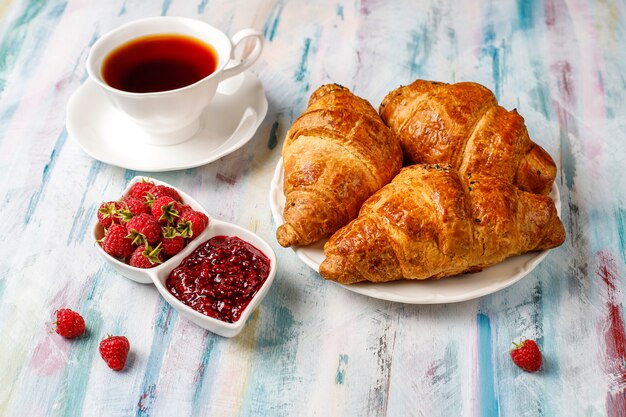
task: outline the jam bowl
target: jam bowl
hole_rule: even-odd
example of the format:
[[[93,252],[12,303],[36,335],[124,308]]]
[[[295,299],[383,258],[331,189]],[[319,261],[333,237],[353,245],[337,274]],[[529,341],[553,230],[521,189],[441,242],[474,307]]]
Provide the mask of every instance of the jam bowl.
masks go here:
[[[271,246],[257,235],[252,232],[233,224],[213,219],[210,219],[209,225],[206,230],[185,248],[183,258],[177,262],[168,264],[164,267],[148,270],[158,291],[166,301],[182,315],[201,327],[225,337],[231,337],[237,335],[242,329],[251,312],[257,307],[267,293],[274,279],[276,272],[276,258]],[[191,255],[197,254],[198,250],[205,249],[214,240],[227,240],[234,237],[238,243],[242,242],[251,248],[255,256],[265,258],[264,271],[266,275],[255,281],[257,285],[252,294],[241,303],[231,305],[236,314],[224,314],[225,319],[220,319],[219,314],[214,317],[202,313],[183,302],[171,291],[168,279],[183,261],[193,260]],[[230,282],[241,286],[246,286],[245,277],[242,277],[244,282],[239,278]],[[208,314],[215,313],[223,306],[223,301],[218,301],[218,306],[213,312],[209,311]],[[215,280],[221,279],[218,276]]]
[[[140,283],[153,283],[163,298],[184,317],[201,327],[224,337],[233,337],[241,331],[249,315],[260,303],[268,291],[275,277],[277,264],[274,251],[268,243],[256,234],[244,228],[212,217],[191,197],[177,188],[158,180],[149,178],[156,185],[164,185],[175,189],[180,195],[184,203],[207,215],[209,220],[208,225],[203,231],[186,245],[180,253],[151,268],[145,269],[133,267],[108,255],[97,243],[96,246],[101,255],[123,276]],[[93,237],[97,240],[103,238],[104,230],[98,223],[93,230]],[[127,195],[134,182],[141,181],[146,177],[134,177],[121,196]]]

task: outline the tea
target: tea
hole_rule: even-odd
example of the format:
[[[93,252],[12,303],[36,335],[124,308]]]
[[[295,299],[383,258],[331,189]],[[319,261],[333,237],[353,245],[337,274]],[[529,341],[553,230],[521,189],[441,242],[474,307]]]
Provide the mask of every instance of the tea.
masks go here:
[[[193,84],[214,72],[217,66],[217,54],[211,46],[193,37],[175,34],[159,34],[141,37],[130,41],[121,45],[108,54],[104,60],[102,68],[102,77],[109,86],[124,91],[138,93],[159,92],[177,89]]]

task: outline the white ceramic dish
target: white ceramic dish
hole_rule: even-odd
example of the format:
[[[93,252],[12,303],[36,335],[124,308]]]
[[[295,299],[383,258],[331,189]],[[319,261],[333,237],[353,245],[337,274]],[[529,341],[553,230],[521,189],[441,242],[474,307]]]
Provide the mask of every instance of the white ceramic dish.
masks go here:
[[[88,155],[105,163],[132,170],[152,172],[175,170],[196,167],[212,162],[239,149],[251,139],[267,113],[268,105],[261,82],[251,72],[245,72],[219,84],[216,95],[201,116],[201,127],[190,139],[178,144],[167,146],[150,145],[147,133],[133,123],[131,119],[112,106],[103,91],[93,81],[88,80],[73,94],[68,103],[66,125],[70,137],[77,142]]]
[[[205,230],[193,240],[178,254],[159,265],[153,268],[147,269],[135,268],[116,259],[105,253],[99,244],[95,245],[101,256],[115,268],[122,275],[136,282],[147,284],[153,283],[163,298],[183,316],[203,328],[225,337],[232,337],[236,335],[242,330],[249,315],[260,303],[267,293],[275,277],[277,265],[276,256],[271,246],[256,234],[239,226],[213,218],[189,195],[167,183],[149,177],[152,182],[158,185],[165,185],[176,189],[185,203],[190,205],[193,209],[205,213],[209,218],[209,224]],[[212,237],[221,235],[230,236],[236,236],[256,247],[270,259],[270,271],[266,280],[253,298],[241,314],[240,319],[233,323],[224,322],[197,312],[180,301],[169,292],[165,285],[166,280],[172,269],[179,265],[181,261],[203,243]],[[96,222],[93,231],[94,241],[102,238],[104,234],[103,227]],[[146,177],[138,176],[132,179],[120,197],[127,195],[132,185]]]
[[[511,258],[485,269],[481,272],[434,280],[415,281],[407,280],[379,284],[367,283],[360,283],[342,286],[350,291],[379,299],[412,304],[431,304],[461,302],[493,293],[503,289],[513,284],[528,274],[546,257],[548,251],[529,253]],[[270,188],[270,206],[275,222],[279,225],[284,223],[283,213],[285,198],[283,191],[283,166],[281,158],[276,167]],[[319,266],[324,259],[323,246],[327,239],[306,247],[292,247],[298,256],[306,265],[319,272]],[[550,196],[554,201],[559,215],[561,206],[558,188],[554,185]]]

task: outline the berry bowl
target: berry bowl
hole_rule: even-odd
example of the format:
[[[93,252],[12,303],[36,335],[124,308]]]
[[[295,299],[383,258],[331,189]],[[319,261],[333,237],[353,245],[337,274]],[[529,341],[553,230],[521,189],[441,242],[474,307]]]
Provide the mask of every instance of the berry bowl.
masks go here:
[[[103,248],[102,244],[96,244],[97,251],[118,272],[127,278],[139,283],[148,284],[153,284],[151,276],[147,273],[147,269],[138,268],[131,266],[127,263],[105,252]],[[138,183],[148,182],[158,186],[164,186],[174,189],[180,196],[183,202],[195,210],[209,217],[204,208],[188,194],[165,182],[152,178],[136,176],[132,179],[122,193],[118,201],[120,201],[129,196],[134,186]],[[96,222],[92,230],[94,242],[102,242],[105,236],[105,228],[100,222]],[[151,269],[162,269],[173,263],[177,263],[183,258],[182,252],[177,254]]]
[[[128,257],[117,259],[103,249],[105,236],[111,233],[112,225],[107,230],[99,220],[93,228],[93,238],[100,243],[96,245],[98,253],[122,275],[138,283],[153,284],[165,300],[184,317],[203,328],[225,337],[233,337],[241,331],[248,317],[266,295],[275,277],[277,264],[275,254],[270,245],[256,234],[239,226],[213,218],[189,195],[166,183],[150,178],[136,177],[131,180],[118,201],[123,202],[131,193],[136,183],[149,181],[155,185],[168,187],[176,191],[187,208],[203,214],[208,221],[198,234],[185,236],[185,246],[178,253],[161,258],[150,267],[135,267],[127,263]],[[145,242],[152,254],[159,251],[162,241],[153,248]]]

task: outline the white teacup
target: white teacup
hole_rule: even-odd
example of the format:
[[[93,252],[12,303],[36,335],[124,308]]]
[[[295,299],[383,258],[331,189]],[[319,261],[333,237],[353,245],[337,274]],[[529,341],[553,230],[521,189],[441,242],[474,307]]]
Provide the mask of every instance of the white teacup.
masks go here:
[[[200,126],[200,115],[213,98],[220,82],[240,73],[252,65],[260,56],[263,46],[263,38],[261,33],[253,29],[244,29],[238,32],[230,39],[223,32],[204,22],[193,19],[178,17],[154,17],[134,21],[119,27],[101,37],[91,48],[87,61],[87,70],[91,79],[103,88],[113,105],[128,116],[139,126],[147,132],[146,138],[152,145],[173,145],[184,141],[192,136]],[[132,40],[145,36],[158,34],[174,34],[192,37],[212,46],[217,56],[217,64],[214,72],[202,79],[190,85],[172,90],[156,92],[140,93],[130,92],[111,87],[103,79],[102,68],[105,58],[118,47]],[[237,45],[252,37],[256,42],[251,52],[239,62],[234,61],[234,52]]]

